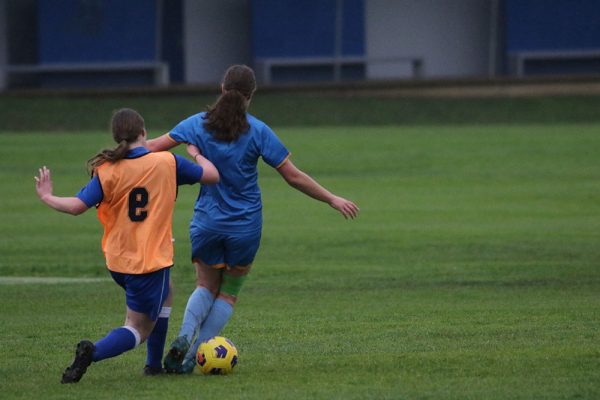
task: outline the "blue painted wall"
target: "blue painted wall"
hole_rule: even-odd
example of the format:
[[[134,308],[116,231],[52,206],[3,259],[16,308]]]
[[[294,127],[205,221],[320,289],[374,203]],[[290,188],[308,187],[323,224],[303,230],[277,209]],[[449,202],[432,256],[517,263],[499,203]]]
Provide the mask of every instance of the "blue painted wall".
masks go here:
[[[600,49],[600,0],[505,0],[506,42],[506,52],[541,50],[559,50]]]
[[[251,19],[252,51],[254,58],[279,57],[322,57],[333,56],[335,52],[335,38],[336,0],[251,0]],[[343,0],[342,27],[342,55],[363,55],[365,31],[364,22],[364,0]]]
[[[154,61],[156,57],[156,20],[157,16],[155,0],[62,0],[58,2],[54,0],[38,0],[38,27],[39,37],[38,50],[40,63],[75,62],[85,63],[92,62]]]
[[[162,38],[161,61],[169,63],[170,82],[175,83],[180,83],[184,81],[184,47],[183,24],[183,0],[169,0],[163,2],[162,17]]]
[[[365,55],[365,9],[364,0],[344,0],[343,8],[342,27],[343,32],[342,43],[342,54],[349,55],[361,56]]]

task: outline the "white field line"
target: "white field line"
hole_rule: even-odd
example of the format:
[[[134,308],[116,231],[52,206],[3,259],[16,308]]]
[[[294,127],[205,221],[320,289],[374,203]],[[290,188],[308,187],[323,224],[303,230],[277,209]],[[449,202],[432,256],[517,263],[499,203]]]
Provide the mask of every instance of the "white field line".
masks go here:
[[[22,277],[4,276],[0,276],[0,285],[7,285],[30,284],[60,284],[93,283],[98,283],[109,282],[112,280],[109,278],[88,278],[54,277]]]

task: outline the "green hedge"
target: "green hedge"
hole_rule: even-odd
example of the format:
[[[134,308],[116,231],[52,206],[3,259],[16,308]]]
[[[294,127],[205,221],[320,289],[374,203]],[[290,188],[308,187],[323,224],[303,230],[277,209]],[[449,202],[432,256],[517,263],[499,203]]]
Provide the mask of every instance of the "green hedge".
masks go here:
[[[250,112],[274,126],[387,125],[463,124],[586,123],[600,121],[600,96],[521,97],[517,98],[439,98],[373,97],[326,93],[320,94],[291,92],[258,93],[251,106]],[[168,130],[184,117],[203,110],[216,99],[216,94],[165,94],[107,95],[103,96],[93,95],[0,95],[0,131],[66,131],[103,130],[107,128],[111,110],[122,107],[135,108],[144,115],[148,129],[153,132]]]

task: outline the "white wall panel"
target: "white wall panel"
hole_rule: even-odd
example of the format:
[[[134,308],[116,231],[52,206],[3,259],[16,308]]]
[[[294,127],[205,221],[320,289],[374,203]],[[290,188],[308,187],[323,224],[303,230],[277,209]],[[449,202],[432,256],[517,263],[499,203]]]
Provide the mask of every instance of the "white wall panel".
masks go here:
[[[249,17],[249,11],[248,0],[184,0],[184,35],[185,79],[186,83],[201,84],[210,84],[220,82],[224,71],[229,65],[242,63],[247,64],[250,58]]]
[[[6,11],[7,13],[6,0],[0,0],[0,91],[6,87],[7,82],[7,78],[6,69],[8,62],[8,51],[7,34],[8,36],[7,28]]]
[[[367,65],[367,77],[374,79],[407,78],[411,76],[412,70],[408,61],[394,61],[395,58],[410,57],[422,58],[422,78],[449,77],[486,76],[489,71],[490,20],[491,0],[366,0],[366,56],[374,60]]]

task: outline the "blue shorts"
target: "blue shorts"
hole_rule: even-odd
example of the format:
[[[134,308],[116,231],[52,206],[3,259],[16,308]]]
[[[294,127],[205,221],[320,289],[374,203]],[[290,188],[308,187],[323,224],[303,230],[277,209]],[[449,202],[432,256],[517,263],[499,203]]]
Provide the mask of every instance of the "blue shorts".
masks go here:
[[[259,248],[261,237],[261,230],[250,233],[234,233],[228,234],[216,233],[201,228],[195,227],[190,230],[190,236],[192,248],[192,260],[197,259],[210,266],[220,267],[248,266],[253,262]]]
[[[126,293],[126,304],[131,310],[148,315],[155,322],[169,293],[170,266],[151,273],[145,274],[127,274],[110,271],[113,278],[116,283],[123,287]]]

